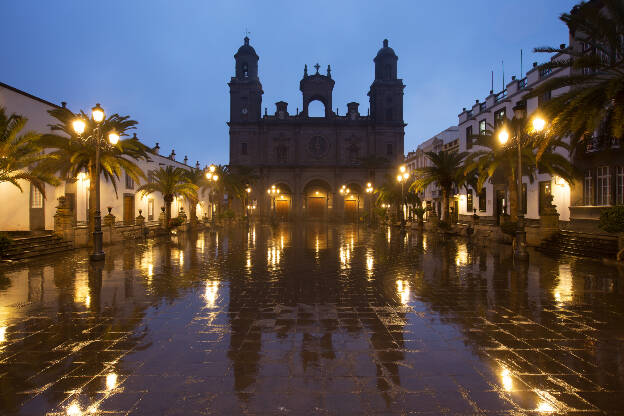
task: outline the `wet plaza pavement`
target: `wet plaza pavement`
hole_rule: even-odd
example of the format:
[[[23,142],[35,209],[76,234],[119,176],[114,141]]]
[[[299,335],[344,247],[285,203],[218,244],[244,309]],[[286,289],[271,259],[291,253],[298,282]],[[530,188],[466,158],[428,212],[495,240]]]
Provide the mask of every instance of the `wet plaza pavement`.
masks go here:
[[[519,415],[564,414],[575,415],[624,414],[624,270],[589,260],[551,259],[532,251],[529,265],[514,265],[509,245],[484,247],[462,239],[443,239],[434,235],[388,229],[370,231],[363,227],[306,223],[298,225],[235,227],[172,238],[171,242],[148,242],[107,248],[107,261],[100,267],[89,266],[85,250],[20,265],[0,267],[0,414],[47,415],[77,415],[330,414]]]

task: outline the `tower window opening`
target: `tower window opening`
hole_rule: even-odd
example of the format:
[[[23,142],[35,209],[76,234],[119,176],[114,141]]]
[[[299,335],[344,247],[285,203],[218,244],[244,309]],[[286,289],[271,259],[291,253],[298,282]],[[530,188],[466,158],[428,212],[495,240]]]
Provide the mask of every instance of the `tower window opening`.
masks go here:
[[[384,79],[387,80],[391,80],[392,78],[392,67],[390,64],[386,64],[384,68]]]
[[[325,104],[319,100],[312,100],[308,105],[308,117],[325,117],[326,113]]]
[[[242,66],[242,73],[244,78],[248,78],[248,64],[246,63],[245,62]]]

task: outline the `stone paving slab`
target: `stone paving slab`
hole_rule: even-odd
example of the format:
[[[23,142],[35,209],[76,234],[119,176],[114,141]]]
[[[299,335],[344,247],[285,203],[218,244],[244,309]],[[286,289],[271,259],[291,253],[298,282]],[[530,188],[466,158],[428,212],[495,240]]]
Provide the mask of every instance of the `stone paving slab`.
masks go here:
[[[0,269],[0,414],[41,415],[233,415],[369,414],[460,415],[624,415],[624,334],[623,269],[592,261],[569,258],[554,260],[532,252],[529,264],[514,264],[509,246],[484,247],[461,239],[444,239],[434,235],[394,230],[371,231],[354,225],[283,224],[276,229],[257,225],[173,237],[171,241],[149,242],[108,248],[105,263],[90,266],[84,250]]]

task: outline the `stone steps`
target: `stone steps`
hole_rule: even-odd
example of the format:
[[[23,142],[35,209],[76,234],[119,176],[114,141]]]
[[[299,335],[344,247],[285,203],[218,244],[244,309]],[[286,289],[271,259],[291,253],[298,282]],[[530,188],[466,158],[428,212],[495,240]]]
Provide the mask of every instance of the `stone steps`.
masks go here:
[[[618,243],[617,238],[611,236],[592,234],[570,231],[561,231],[549,239],[543,241],[537,249],[541,252],[552,255],[557,256],[565,254],[581,257],[585,257],[601,259],[602,258],[615,259],[618,251]]]
[[[13,241],[11,246],[4,254],[3,259],[8,260],[22,260],[34,257],[68,251],[73,249],[72,243],[64,240],[57,236],[52,234],[41,234],[21,237],[13,237]]]

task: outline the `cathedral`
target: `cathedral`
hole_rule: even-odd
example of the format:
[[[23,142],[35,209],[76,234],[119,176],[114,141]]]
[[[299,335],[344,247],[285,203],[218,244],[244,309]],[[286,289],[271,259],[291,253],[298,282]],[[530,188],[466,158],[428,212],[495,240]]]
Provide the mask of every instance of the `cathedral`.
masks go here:
[[[256,207],[254,215],[275,215],[283,219],[341,219],[354,220],[364,215],[371,206],[373,195],[366,192],[367,186],[377,187],[384,181],[388,173],[394,173],[398,164],[403,161],[404,142],[403,97],[404,83],[397,76],[397,56],[386,39],[374,59],[375,77],[368,92],[370,109],[365,116],[360,113],[358,102],[348,102],[346,115],[339,115],[332,110],[332,95],[334,84],[330,66],[322,74],[317,63],[309,73],[306,65],[299,87],[302,94],[301,111],[290,114],[287,102],[276,102],[274,114],[262,113],[262,86],[258,72],[259,57],[246,36],[244,42],[235,55],[235,73],[228,84],[230,89],[230,165],[251,167],[260,178],[253,187],[250,200]],[[319,101],[324,107],[324,116],[312,118],[307,111],[312,101]]]

